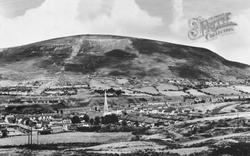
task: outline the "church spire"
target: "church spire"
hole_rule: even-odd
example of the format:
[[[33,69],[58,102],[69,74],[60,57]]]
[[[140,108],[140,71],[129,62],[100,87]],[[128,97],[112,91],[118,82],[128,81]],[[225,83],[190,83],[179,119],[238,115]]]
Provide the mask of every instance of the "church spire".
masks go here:
[[[105,89],[104,96],[104,110],[103,114],[104,116],[108,114],[109,113],[107,99],[106,91]]]

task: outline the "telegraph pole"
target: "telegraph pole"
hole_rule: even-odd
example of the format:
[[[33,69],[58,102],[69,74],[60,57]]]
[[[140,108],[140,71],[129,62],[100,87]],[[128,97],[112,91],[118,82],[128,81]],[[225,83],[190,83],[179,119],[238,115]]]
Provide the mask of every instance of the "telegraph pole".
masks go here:
[[[31,146],[32,144],[32,125],[31,127]]]
[[[39,134],[37,130],[37,146],[39,142],[38,140],[38,136]]]
[[[28,146],[30,143],[30,133],[28,131]]]
[[[239,128],[239,113],[237,109],[237,128]]]

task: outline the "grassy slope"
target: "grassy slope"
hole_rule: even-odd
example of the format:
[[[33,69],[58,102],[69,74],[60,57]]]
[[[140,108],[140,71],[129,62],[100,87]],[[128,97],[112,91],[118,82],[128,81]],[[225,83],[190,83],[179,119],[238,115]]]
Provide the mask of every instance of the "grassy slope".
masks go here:
[[[178,77],[192,79],[198,79],[202,78],[217,79],[217,78],[224,79],[229,78],[234,79],[241,78],[245,78],[250,75],[249,66],[244,64],[229,61],[218,55],[206,49],[186,46],[169,43],[143,39],[116,36],[98,35],[85,35],[81,36],[74,36],[49,40],[19,47],[11,48],[3,50],[0,54],[1,76],[3,79],[9,77],[22,79],[33,78],[37,75],[46,75],[50,76],[62,69],[62,67],[71,74],[78,73],[85,74],[98,73],[105,76],[136,76],[141,78],[146,77],[154,77],[158,78],[165,77]]]

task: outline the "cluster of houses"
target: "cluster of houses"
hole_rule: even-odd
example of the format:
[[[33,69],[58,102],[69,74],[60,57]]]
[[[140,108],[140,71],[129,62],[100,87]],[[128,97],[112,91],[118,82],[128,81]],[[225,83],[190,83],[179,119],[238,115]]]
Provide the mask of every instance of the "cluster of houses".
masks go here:
[[[31,130],[31,126],[33,129],[41,134],[43,134],[43,132],[52,133],[57,133],[76,130],[77,127],[82,126],[88,126],[90,125],[83,120],[82,121],[82,122],[77,124],[73,124],[71,119],[73,118],[69,116],[62,117],[61,115],[60,117],[55,115],[56,114],[44,114],[40,115],[11,115],[1,116],[0,125],[0,131],[7,129],[8,133],[8,136],[23,135],[30,132]]]
[[[0,87],[0,95],[17,95],[21,96],[28,95],[33,91],[32,87],[20,86],[12,86],[10,87]]]
[[[229,82],[225,82],[218,80],[217,81],[211,80],[207,80],[203,79],[190,81],[191,80],[185,79],[167,79],[166,82],[169,83],[179,86],[190,86],[195,88],[198,87],[222,87],[229,86],[230,84]]]
[[[64,98],[54,97],[56,98],[44,97],[24,97],[26,98],[22,97],[18,97],[14,98],[8,99],[8,103],[11,104],[58,104],[64,102],[68,102],[68,100]]]
[[[87,89],[89,88],[88,84],[66,84],[64,85],[50,86],[44,89],[41,94],[44,95],[61,96],[65,96],[76,95],[78,91],[78,89],[83,89],[81,88]]]
[[[55,83],[53,81],[48,83],[49,82],[46,83],[42,81],[36,81],[34,82],[30,82],[22,83],[14,85],[8,86],[0,86],[0,95],[20,96],[34,96],[38,94],[38,93],[44,95],[53,95],[57,96],[64,95],[73,95],[77,94],[77,90],[82,88],[87,89],[89,88],[89,85],[85,83],[76,83],[59,85],[55,86],[52,86],[50,85]],[[43,90],[37,93],[37,91],[41,89]]]
[[[77,89],[75,88],[61,88],[57,87],[59,88],[47,88],[40,94],[43,95],[58,96],[65,96],[76,95],[77,93]]]

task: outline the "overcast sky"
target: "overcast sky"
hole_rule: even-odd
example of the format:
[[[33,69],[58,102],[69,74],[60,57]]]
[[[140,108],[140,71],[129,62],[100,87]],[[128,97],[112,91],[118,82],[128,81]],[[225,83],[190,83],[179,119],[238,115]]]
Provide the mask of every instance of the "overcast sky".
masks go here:
[[[57,37],[80,34],[109,34],[131,36],[153,39],[208,48],[228,59],[245,63],[250,64],[250,0],[158,0],[0,0],[0,48],[20,45]],[[204,18],[212,17],[225,12],[232,12],[232,20],[238,24],[234,33],[222,36],[218,36],[214,41],[208,41],[201,39],[191,41],[187,35],[189,29],[188,24],[188,20],[194,17],[200,16]]]

